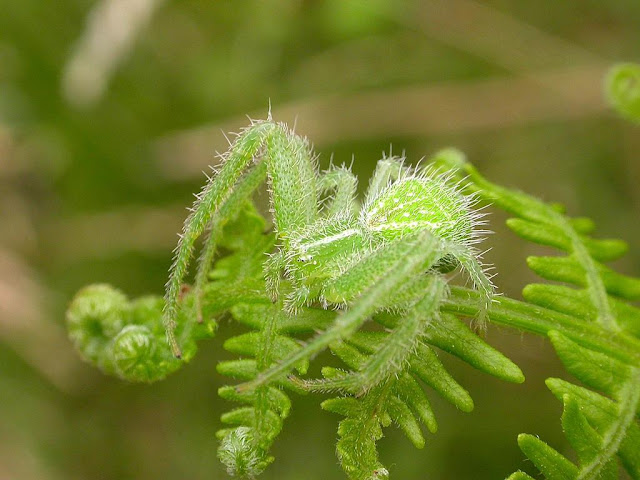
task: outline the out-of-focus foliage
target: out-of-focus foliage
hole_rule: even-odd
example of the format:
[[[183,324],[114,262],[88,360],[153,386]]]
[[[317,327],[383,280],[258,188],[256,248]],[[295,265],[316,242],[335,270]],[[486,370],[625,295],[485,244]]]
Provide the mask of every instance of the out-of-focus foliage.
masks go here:
[[[611,69],[607,77],[606,83],[607,94],[612,104],[620,114],[632,121],[640,123],[640,64],[628,63],[617,65]]]
[[[632,248],[621,270],[630,273],[640,270],[639,131],[610,113],[601,93],[604,73],[613,61],[639,61],[640,5],[636,0],[540,2],[407,1],[167,1],[0,0],[0,369],[0,477],[49,479],[98,478],[225,478],[216,458],[215,424],[225,407],[215,393],[223,383],[210,369],[223,355],[220,341],[212,340],[189,366],[163,383],[147,387],[129,386],[82,365],[62,332],[63,312],[77,288],[90,282],[109,282],[136,296],[161,291],[181,221],[216,149],[225,150],[224,131],[246,124],[245,113],[264,117],[270,99],[275,119],[292,122],[297,115],[299,132],[314,138],[324,167],[333,151],[336,163],[354,161],[354,171],[368,178],[380,153],[392,144],[415,159],[448,143],[460,147],[492,179],[566,204],[570,212],[588,213],[608,235],[629,239]],[[395,478],[422,478],[427,463],[433,478],[500,478],[519,468],[535,474],[513,441],[522,430],[538,434],[563,453],[570,448],[556,423],[539,420],[558,417],[558,403],[542,383],[559,365],[550,349],[539,340],[490,329],[489,339],[523,368],[528,383],[516,387],[479,377],[454,362],[448,365],[475,397],[475,414],[456,413],[434,401],[441,431],[427,438],[427,447],[417,455],[402,436],[391,432],[380,443],[382,458],[396,458]],[[338,466],[330,462],[335,442],[334,416],[317,414],[317,405],[304,399],[293,410],[273,454],[283,460],[271,466],[264,478],[295,479],[343,478]],[[499,288],[514,297],[532,277],[522,259],[531,248],[517,243],[496,245],[487,257],[497,265]],[[97,14],[106,4],[126,10],[95,44],[101,65],[71,70],[90,25],[101,25]],[[102,89],[80,81],[101,72]],[[117,40],[121,25],[133,25],[128,41]],[[501,229],[498,217],[491,228]]]

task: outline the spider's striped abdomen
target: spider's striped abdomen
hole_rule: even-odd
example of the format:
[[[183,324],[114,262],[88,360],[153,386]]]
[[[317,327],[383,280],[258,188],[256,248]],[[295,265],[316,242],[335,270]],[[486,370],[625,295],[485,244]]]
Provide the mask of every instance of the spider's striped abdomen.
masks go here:
[[[425,176],[402,179],[390,185],[364,209],[362,219],[366,229],[374,236],[390,240],[421,230],[427,229],[439,237],[465,243],[471,239],[473,232],[473,211],[470,204],[470,199],[462,194],[454,187],[447,184],[442,178]]]

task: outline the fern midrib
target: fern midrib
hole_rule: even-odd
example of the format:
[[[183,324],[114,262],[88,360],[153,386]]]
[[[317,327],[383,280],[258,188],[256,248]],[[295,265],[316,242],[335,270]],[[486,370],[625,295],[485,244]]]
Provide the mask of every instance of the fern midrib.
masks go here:
[[[274,361],[271,354],[274,337],[277,332],[275,324],[277,320],[276,312],[270,311],[263,324],[264,325],[261,331],[262,335],[262,341],[256,356],[256,365],[258,373],[267,369],[271,364]],[[268,393],[269,385],[257,387],[255,393],[256,399],[255,408],[256,412],[254,416],[255,420],[255,436],[256,440],[260,437],[258,443],[261,448],[266,442],[268,445],[268,439],[263,438],[262,433],[269,430],[265,424],[269,408],[268,397]]]
[[[550,212],[553,216],[553,220],[558,224],[569,238],[571,242],[572,252],[577,260],[582,266],[585,272],[585,278],[592,302],[598,313],[597,321],[607,330],[615,332],[621,331],[609,303],[607,291],[593,259],[580,237],[564,215],[558,213],[549,208]]]
[[[384,385],[374,391],[370,391],[365,394],[366,398],[362,400],[366,406],[371,407],[368,411],[366,422],[367,424],[371,424],[371,422],[379,422],[381,425],[381,415],[384,413],[383,406],[390,392],[392,381],[386,381]],[[367,432],[367,429],[359,429],[360,434]]]
[[[596,456],[591,462],[580,469],[578,476],[576,480],[596,480],[602,470],[606,465],[617,453],[631,423],[635,420],[636,412],[640,404],[640,368],[633,368],[633,374],[629,381],[625,383],[618,394],[622,400],[618,403],[620,413],[617,417],[617,421],[613,425],[606,433],[603,437],[603,447],[600,455]]]

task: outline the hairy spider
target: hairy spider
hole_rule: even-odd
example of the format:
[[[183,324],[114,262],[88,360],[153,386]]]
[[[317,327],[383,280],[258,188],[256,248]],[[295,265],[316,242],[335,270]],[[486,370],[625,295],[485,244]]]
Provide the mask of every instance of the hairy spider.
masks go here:
[[[175,355],[180,358],[181,352],[173,334],[180,290],[196,240],[209,226],[210,238],[201,257],[195,286],[196,302],[201,294],[221,227],[240,207],[262,181],[267,177],[278,244],[277,251],[265,261],[264,270],[268,290],[274,301],[283,299],[284,308],[293,315],[300,306],[313,304],[342,309],[333,325],[313,338],[294,354],[259,374],[253,381],[240,386],[242,390],[253,388],[276,379],[289,371],[299,360],[313,356],[335,342],[347,338],[361,327],[366,320],[380,310],[391,309],[402,313],[403,319],[391,335],[385,347],[374,353],[362,370],[322,384],[324,388],[344,389],[353,392],[365,391],[381,381],[380,372],[391,373],[405,361],[429,322],[437,317],[440,303],[446,295],[446,285],[441,273],[460,265],[483,295],[486,311],[494,288],[479,259],[475,245],[483,232],[477,229],[483,215],[474,210],[474,198],[463,194],[447,173],[439,173],[434,169],[407,168],[399,158],[389,157],[379,161],[361,208],[355,199],[357,179],[344,167],[334,167],[319,175],[309,143],[269,117],[266,121],[255,121],[238,135],[223,158],[223,167],[204,187],[185,222],[167,285],[164,315],[168,338]],[[307,388],[314,388],[313,382],[307,382]]]

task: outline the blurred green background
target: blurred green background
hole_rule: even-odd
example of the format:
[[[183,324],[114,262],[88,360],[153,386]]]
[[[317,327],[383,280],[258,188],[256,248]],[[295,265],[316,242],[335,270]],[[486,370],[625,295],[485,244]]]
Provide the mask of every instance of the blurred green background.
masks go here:
[[[384,151],[405,152],[412,162],[448,144],[462,148],[488,178],[567,205],[569,212],[593,217],[603,235],[627,239],[631,253],[617,267],[627,273],[640,273],[640,130],[615,117],[602,99],[602,76],[615,60],[640,60],[640,4],[637,0],[437,1],[347,0],[247,1],[181,0],[0,0],[0,479],[225,479],[215,454],[219,415],[229,408],[215,393],[225,381],[214,372],[225,332],[203,346],[195,361],[166,381],[152,386],[129,385],[107,377],[78,360],[64,334],[64,309],[75,291],[87,283],[111,282],[133,296],[162,291],[176,234],[217,150],[225,150],[224,132],[237,130],[251,118],[265,118],[270,101],[275,119],[292,123],[315,143],[322,165],[354,161],[354,169],[365,180]],[[528,379],[524,385],[508,385],[487,377],[449,358],[443,358],[477,402],[473,414],[463,414],[431,395],[441,428],[420,452],[392,428],[381,442],[381,457],[396,479],[497,479],[519,468],[535,472],[516,447],[518,432],[537,433],[558,449],[568,449],[560,430],[561,406],[543,385],[546,377],[563,373],[545,340],[491,327],[486,338],[520,365]],[[334,454],[338,417],[320,410],[318,398],[299,398],[274,451],[277,459],[263,479],[306,480],[344,478]],[[538,250],[515,239],[503,226],[504,215],[492,214],[487,259],[497,265],[499,290],[517,298],[524,283],[535,279],[525,268],[524,257]]]

